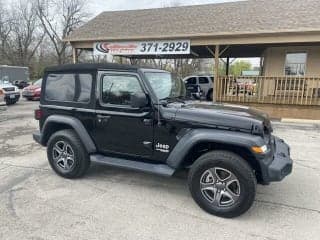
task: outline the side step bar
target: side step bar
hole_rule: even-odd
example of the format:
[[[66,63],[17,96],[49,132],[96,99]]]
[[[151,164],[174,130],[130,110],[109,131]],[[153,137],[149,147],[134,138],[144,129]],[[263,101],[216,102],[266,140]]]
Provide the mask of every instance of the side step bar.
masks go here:
[[[116,167],[135,170],[138,171],[155,174],[164,176],[168,177],[172,176],[175,171],[176,170],[164,164],[154,164],[135,161],[131,160],[127,160],[118,158],[108,157],[102,155],[96,154],[90,156],[90,158],[91,162]]]

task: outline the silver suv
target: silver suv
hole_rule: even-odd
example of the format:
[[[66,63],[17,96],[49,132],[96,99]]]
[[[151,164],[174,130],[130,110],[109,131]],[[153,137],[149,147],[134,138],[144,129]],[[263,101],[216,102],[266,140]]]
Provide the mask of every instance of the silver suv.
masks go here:
[[[7,105],[15,104],[20,98],[20,93],[19,89],[8,81],[0,79],[0,90],[2,94],[3,96],[4,94],[4,101],[5,101]],[[1,98],[0,100],[1,102]]]
[[[194,76],[189,76],[183,79],[184,84],[185,83],[187,91],[188,91],[190,95],[198,99],[203,98],[204,98],[209,101],[213,101],[213,77],[211,76],[202,76],[192,75]]]

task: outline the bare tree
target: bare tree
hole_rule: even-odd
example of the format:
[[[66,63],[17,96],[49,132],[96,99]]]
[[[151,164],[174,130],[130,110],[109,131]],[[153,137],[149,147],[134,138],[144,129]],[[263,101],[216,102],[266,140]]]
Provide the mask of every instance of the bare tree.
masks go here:
[[[1,39],[2,53],[9,63],[17,65],[28,66],[31,60],[42,41],[44,37],[44,33],[39,32],[39,21],[36,14],[36,10],[35,6],[32,2],[24,1],[20,1],[11,5],[11,7],[8,11],[8,17],[3,20],[2,29],[0,29]]]
[[[88,15],[84,10],[85,0],[37,0],[37,14],[42,24],[43,28],[51,42],[54,48],[58,64],[62,64],[67,62],[71,55],[69,50],[70,50],[68,43],[62,40],[87,19]]]
[[[0,0],[0,63],[6,63],[6,60],[4,56],[5,55],[4,53],[6,42],[8,41],[9,35],[11,31],[11,20],[9,17],[8,11],[6,7],[4,5],[3,1]]]

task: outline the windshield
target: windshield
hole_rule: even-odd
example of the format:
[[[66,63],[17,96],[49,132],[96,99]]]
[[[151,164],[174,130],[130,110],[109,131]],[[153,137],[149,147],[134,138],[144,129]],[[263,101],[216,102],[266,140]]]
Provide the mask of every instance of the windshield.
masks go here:
[[[43,79],[40,79],[36,81],[32,84],[36,86],[41,86],[42,80]]]
[[[184,83],[180,80],[174,77],[171,73],[167,72],[145,72],[145,75],[152,88],[156,95],[159,100],[163,99],[172,98],[185,97],[186,93],[186,91]]]

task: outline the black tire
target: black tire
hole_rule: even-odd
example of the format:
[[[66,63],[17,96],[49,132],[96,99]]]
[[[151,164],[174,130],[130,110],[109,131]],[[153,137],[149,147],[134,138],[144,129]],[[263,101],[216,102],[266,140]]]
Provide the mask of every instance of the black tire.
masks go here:
[[[73,178],[79,178],[83,176],[89,168],[90,164],[89,156],[84,147],[81,141],[77,135],[73,130],[68,129],[66,130],[62,130],[55,133],[51,136],[48,142],[47,147],[47,156],[50,164],[53,170],[59,175],[63,177],[72,179]],[[61,167],[54,158],[54,153],[53,153],[55,145],[60,142],[64,142],[71,147],[74,156],[73,161],[74,163],[70,169],[66,170]]]
[[[207,101],[213,101],[213,90],[212,89],[210,90],[209,91],[207,95]]]
[[[202,97],[198,97],[196,94],[192,94],[192,97],[197,100],[200,100],[201,98]]]
[[[192,166],[189,172],[188,183],[191,194],[196,203],[207,212],[214,215],[226,218],[230,218],[239,216],[247,211],[252,205],[255,198],[256,190],[256,178],[252,169],[246,161],[239,156],[231,152],[223,151],[211,151],[199,157]],[[201,191],[200,182],[207,170],[218,169],[222,169],[220,168],[230,171],[239,180],[235,184],[239,185],[239,194],[236,201],[230,206],[215,206],[208,199],[203,191]],[[214,194],[213,200],[217,196]],[[225,190],[218,190],[221,192]]]

